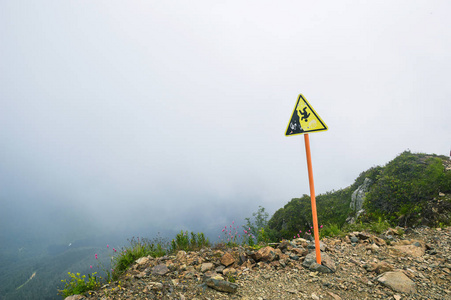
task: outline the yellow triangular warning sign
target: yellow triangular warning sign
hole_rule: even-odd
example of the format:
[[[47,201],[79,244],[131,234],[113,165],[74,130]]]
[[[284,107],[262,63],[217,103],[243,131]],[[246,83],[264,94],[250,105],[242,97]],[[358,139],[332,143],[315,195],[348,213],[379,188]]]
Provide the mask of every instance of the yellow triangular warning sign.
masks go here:
[[[323,122],[319,116],[310,105],[301,93],[299,96],[292,115],[287,127],[285,135],[287,136],[299,134],[304,134],[312,132],[324,131],[328,129],[326,124]]]

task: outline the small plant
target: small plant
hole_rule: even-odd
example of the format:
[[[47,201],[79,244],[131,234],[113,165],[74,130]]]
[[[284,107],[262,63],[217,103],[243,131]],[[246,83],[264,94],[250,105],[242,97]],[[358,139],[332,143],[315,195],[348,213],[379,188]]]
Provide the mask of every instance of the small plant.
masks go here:
[[[161,246],[161,242],[156,244],[147,239],[132,238],[129,242],[130,242],[130,246],[123,249],[118,256],[114,257],[113,260],[114,267],[112,271],[112,279],[117,280],[122,273],[138,259],[142,257],[148,256],[159,257],[164,256],[166,253],[165,249]]]
[[[344,232],[361,231],[365,231],[367,227],[366,223],[363,223],[360,219],[360,221],[353,224],[347,224],[349,223],[344,224],[342,229]]]
[[[95,255],[95,259],[98,260],[98,268],[102,270],[106,277],[107,282],[110,283],[113,279],[113,272],[112,263],[113,257],[111,257],[110,264],[110,268],[106,268],[103,263],[99,260],[98,259],[98,255],[97,252]],[[115,252],[117,251],[114,247],[113,250]],[[107,245],[107,248],[109,248],[109,245]],[[90,267],[92,270],[92,265]]]
[[[200,248],[204,247],[205,246],[210,246],[210,242],[208,238],[205,238],[204,232],[203,234],[202,232],[197,234],[198,235],[197,240],[197,247]]]
[[[447,227],[447,225],[445,223],[441,222],[438,223],[438,228],[439,228],[443,229]]]
[[[254,240],[252,235],[250,233],[247,238],[247,242],[248,246],[252,248],[253,247],[255,246]]]
[[[343,233],[340,228],[337,224],[329,224],[331,225],[327,225],[321,226],[320,233],[320,237],[333,237],[343,235]]]
[[[228,282],[235,283],[236,281],[236,276],[230,273],[227,275],[227,278]]]
[[[172,240],[171,245],[171,251],[174,252],[180,250],[185,250],[185,251],[189,249],[189,242],[188,231],[184,232],[183,233],[183,229],[179,234],[177,234],[175,239]]]
[[[267,230],[266,232],[264,228],[261,228],[259,231],[259,235],[257,237],[257,243],[259,243],[268,244],[270,241],[269,234],[268,236]]]
[[[257,212],[253,212],[252,217],[245,218],[246,223],[246,227],[253,236],[257,241],[257,243],[268,243],[270,239],[269,238],[268,232],[263,229],[267,228],[269,214],[266,212],[264,207],[259,206]]]
[[[202,233],[197,233],[191,232],[191,239],[189,236],[187,231],[183,232],[183,230],[175,236],[177,237],[171,241],[171,252],[175,252],[181,250],[187,251],[191,251],[200,249],[204,247],[209,247],[210,245],[209,239],[204,237],[206,236]]]
[[[371,222],[369,225],[369,231],[380,234],[381,233],[387,230],[390,226],[390,224],[385,220],[382,221],[382,219],[380,216],[378,219],[378,222]]]
[[[97,272],[88,275],[87,281],[86,279],[86,275],[82,275],[79,273],[74,273],[68,272],[70,279],[68,282],[66,279],[60,280],[65,284],[62,290],[59,290],[59,294],[61,294],[64,298],[72,295],[81,294],[87,291],[96,289],[101,286],[101,277],[96,276]]]

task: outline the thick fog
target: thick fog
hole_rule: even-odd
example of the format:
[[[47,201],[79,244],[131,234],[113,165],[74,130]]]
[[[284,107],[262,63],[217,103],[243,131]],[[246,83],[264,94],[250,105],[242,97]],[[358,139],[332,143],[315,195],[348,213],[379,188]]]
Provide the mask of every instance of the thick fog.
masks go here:
[[[241,224],[261,205],[271,214],[291,199],[309,193],[303,136],[284,137],[285,132],[298,96],[301,92],[328,126],[328,131],[310,134],[315,184],[317,194],[346,187],[364,170],[387,162],[404,150],[449,155],[451,143],[451,84],[451,26],[449,1],[380,1],[369,3],[350,1],[247,1],[1,1],[0,8],[0,229],[3,235],[27,233],[70,241],[87,235],[120,232],[127,235],[188,230],[219,234],[222,227],[234,221]]]

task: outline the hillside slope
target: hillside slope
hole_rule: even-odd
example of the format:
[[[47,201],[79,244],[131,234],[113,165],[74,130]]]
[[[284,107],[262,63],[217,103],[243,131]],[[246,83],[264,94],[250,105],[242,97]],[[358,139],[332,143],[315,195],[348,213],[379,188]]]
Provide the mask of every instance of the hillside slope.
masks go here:
[[[320,225],[334,225],[341,228],[347,223],[358,222],[375,222],[387,221],[393,226],[416,226],[420,225],[435,226],[442,226],[449,225],[451,221],[451,163],[448,157],[431,154],[416,154],[405,151],[384,166],[378,166],[362,172],[350,187],[316,196],[318,219]],[[310,196],[304,195],[300,198],[294,198],[283,207],[276,211],[269,221],[267,230],[272,239],[290,238],[299,233],[308,233],[312,225]]]

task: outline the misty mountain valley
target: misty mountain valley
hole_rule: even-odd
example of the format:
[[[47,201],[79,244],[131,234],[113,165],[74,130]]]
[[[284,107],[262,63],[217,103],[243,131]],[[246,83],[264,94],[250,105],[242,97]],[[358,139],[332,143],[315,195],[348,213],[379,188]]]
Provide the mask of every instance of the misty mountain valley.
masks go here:
[[[182,231],[178,233],[169,231],[148,233],[147,237],[153,240],[137,237],[126,236],[124,232],[102,234],[93,230],[80,231],[76,224],[70,222],[60,223],[59,227],[52,227],[53,222],[37,227],[39,221],[36,216],[20,217],[26,210],[19,207],[8,207],[13,212],[9,218],[1,220],[0,244],[0,299],[61,299],[64,287],[69,294],[73,287],[68,289],[71,275],[80,279],[82,275],[95,276],[95,291],[109,279],[117,283],[120,278],[142,254],[157,258],[192,250],[211,249],[225,249],[240,246],[250,254],[269,245],[283,245],[284,241],[309,241],[313,233],[311,220],[310,197],[305,195],[301,198],[294,198],[270,216],[262,206],[250,217],[242,221],[241,229],[237,223],[215,231],[195,234]],[[389,231],[396,227],[398,231],[414,232],[428,228],[444,229],[433,234],[446,234],[451,218],[451,162],[448,157],[431,154],[416,154],[405,151],[384,166],[377,166],[361,173],[352,185],[343,189],[318,195],[317,202],[321,239],[330,244],[331,238],[354,239],[353,245],[370,234],[374,244],[366,244],[369,253],[375,249],[390,244]],[[119,268],[120,258],[126,257],[127,250],[131,252],[137,249],[144,252],[135,254],[122,268],[121,274],[111,268]],[[444,258],[442,266],[447,273],[451,262],[449,256]],[[354,203],[362,187],[366,189],[359,204]],[[226,277],[229,282],[240,282],[240,276]],[[269,266],[262,262],[257,265],[248,264],[255,269]],[[67,236],[71,232],[80,238],[68,241]],[[438,250],[426,242],[426,249]],[[351,232],[362,232],[359,237]],[[141,228],[136,231],[142,233],[146,230]],[[392,246],[396,244],[392,239]]]

